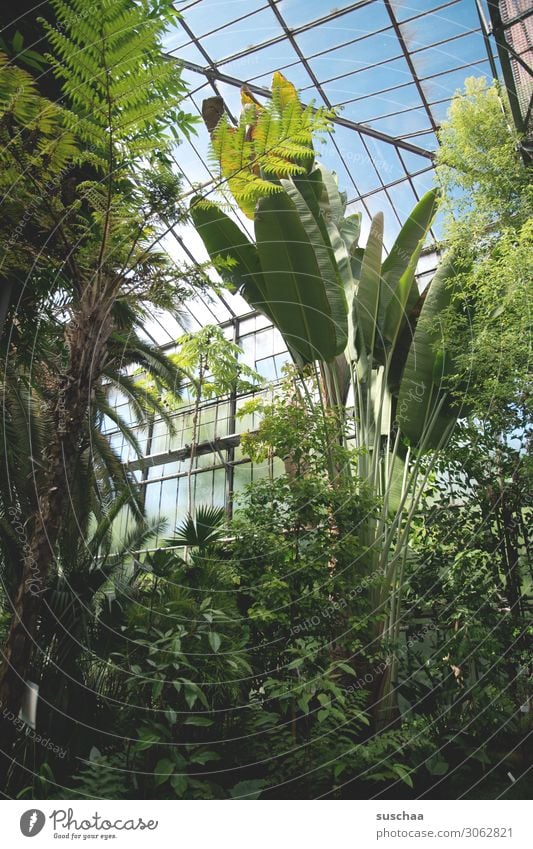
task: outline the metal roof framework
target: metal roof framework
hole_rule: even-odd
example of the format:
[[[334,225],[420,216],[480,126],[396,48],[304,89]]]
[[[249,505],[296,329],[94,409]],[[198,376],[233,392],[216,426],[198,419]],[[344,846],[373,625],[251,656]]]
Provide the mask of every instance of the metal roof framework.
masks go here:
[[[350,212],[362,211],[364,228],[378,209],[383,210],[390,229],[386,235],[389,246],[411,208],[431,184],[438,128],[453,95],[468,75],[485,76],[490,80],[499,69],[497,49],[483,28],[483,13],[489,13],[483,0],[360,0],[330,8],[329,0],[184,0],[175,4],[182,16],[168,39],[167,52],[183,64],[183,74],[189,85],[189,109],[201,116],[201,101],[214,93],[223,97],[230,116],[239,112],[239,89],[244,83],[258,96],[269,97],[269,78],[278,69],[296,84],[303,101],[333,109],[335,132],[327,141],[325,163],[338,173],[340,186],[348,192]],[[196,137],[185,141],[176,154],[176,166],[183,178],[185,191],[215,191],[219,176],[209,167],[209,136],[202,124]],[[211,297],[199,294],[187,307],[193,328],[203,324],[231,322],[250,311],[243,299],[230,293]],[[199,239],[189,230],[171,229],[174,240],[172,252],[192,264],[206,259]],[[165,319],[157,316],[147,331],[159,344],[167,344],[178,335]],[[437,219],[432,238],[439,239],[440,224]]]

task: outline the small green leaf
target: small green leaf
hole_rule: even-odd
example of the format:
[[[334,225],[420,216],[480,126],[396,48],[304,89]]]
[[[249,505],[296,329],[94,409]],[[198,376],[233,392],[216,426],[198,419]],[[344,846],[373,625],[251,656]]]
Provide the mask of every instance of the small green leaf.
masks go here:
[[[200,750],[193,753],[190,757],[190,761],[196,764],[205,765],[206,763],[215,761],[220,759],[220,756],[216,752],[210,751],[204,751]]]
[[[170,783],[177,796],[181,797],[186,790],[188,786],[188,780],[186,776],[182,775],[173,775],[170,779]]]
[[[155,767],[155,782],[156,786],[163,784],[173,774],[176,765],[168,758],[162,758],[157,763]]]
[[[198,694],[196,685],[188,683],[184,683],[185,695],[185,699],[190,709],[192,709],[198,698]]]
[[[426,767],[429,772],[433,775],[444,775],[448,770],[449,766],[447,762],[437,753],[428,758],[426,762]]]
[[[357,676],[357,674],[354,669],[344,662],[337,662],[336,667],[341,669],[348,674],[355,677]]]
[[[413,782],[410,775],[410,770],[404,766],[400,764],[393,764],[392,769],[409,787],[413,788]]]
[[[12,40],[13,51],[17,54],[21,51],[23,44],[23,36],[21,32],[17,30]]]
[[[241,781],[232,788],[230,792],[232,798],[237,799],[235,798],[257,799],[261,794],[262,790],[265,785],[265,781],[262,779],[252,779],[254,780]]]
[[[220,647],[221,643],[221,639],[220,635],[216,632],[209,632],[208,639],[209,637],[209,642],[213,651],[213,652],[217,653]]]
[[[176,711],[171,708],[167,708],[165,711],[165,716],[170,723],[171,724],[175,724],[177,718],[177,714]]]
[[[213,725],[213,720],[207,717],[199,716],[190,716],[185,719],[184,724],[193,726],[206,727]]]
[[[301,695],[297,702],[299,709],[305,714],[309,714],[309,702],[311,697],[308,693]]]

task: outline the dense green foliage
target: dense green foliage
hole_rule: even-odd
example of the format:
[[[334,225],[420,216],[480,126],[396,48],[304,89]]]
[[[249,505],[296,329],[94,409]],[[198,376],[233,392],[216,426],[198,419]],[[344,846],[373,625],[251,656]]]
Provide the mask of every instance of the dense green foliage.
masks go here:
[[[97,3],[98,13],[87,17],[82,1],[68,5],[53,1],[58,26],[45,26],[52,52],[48,58],[65,98],[58,105],[43,97],[29,72],[2,58],[0,69],[0,124],[3,203],[2,316],[4,330],[1,339],[4,465],[0,502],[2,565],[13,614],[0,675],[0,701],[17,712],[32,660],[32,642],[40,626],[41,596],[63,571],[76,570],[76,549],[83,548],[93,520],[104,519],[114,498],[127,502],[142,524],[139,494],[135,482],[100,431],[104,414],[114,420],[136,451],[139,441],[107,401],[111,390],[118,387],[130,401],[139,424],[146,424],[155,411],[168,419],[161,392],[180,393],[181,373],[172,361],[141,337],[140,326],[155,308],[176,309],[199,277],[176,267],[159,244],[167,228],[161,215],[181,216],[179,183],[171,169],[173,142],[168,130],[190,132],[192,119],[178,109],[185,91],[178,66],[163,59],[159,41],[174,13],[171,4],[133,4],[125,0]],[[135,367],[144,369],[152,381],[152,392],[137,383],[131,373]]]
[[[523,166],[498,88],[470,80],[442,128],[437,170],[445,207],[456,212],[445,233],[450,249],[426,292],[419,293],[415,270],[434,218],[439,192],[431,190],[413,210],[387,257],[383,255],[383,215],[375,215],[365,247],[359,244],[360,217],[348,215],[334,175],[314,161],[313,137],[328,129],[328,115],[301,105],[294,87],[276,73],[271,105],[260,105],[245,89],[237,128],[224,115],[212,132],[213,155],[238,208],[254,220],[255,242],[216,204],[195,197],[190,213],[226,286],[239,292],[281,330],[294,361],[279,384],[243,405],[241,414],[256,413],[259,425],[240,439],[239,450],[256,465],[276,457],[285,473],[256,480],[226,508],[193,503],[192,482],[203,401],[265,388],[218,326],[183,335],[169,357],[142,339],[142,322],[158,308],[178,313],[183,299],[207,280],[203,273],[176,267],[161,245],[170,225],[188,218],[173,168],[177,135],[193,131],[193,119],[180,108],[186,92],[177,64],[162,57],[162,37],[177,13],[168,0],[96,0],[98,14],[87,15],[84,0],[51,0],[58,26],[43,24],[51,51],[48,61],[64,99],[52,104],[29,72],[0,53],[0,190],[3,195],[0,335],[2,476],[0,486],[1,629],[7,645],[0,680],[3,793],[24,798],[217,799],[522,796],[527,768],[525,744],[530,727],[531,427],[529,356],[532,236],[530,176]],[[145,519],[141,488],[101,432],[106,416],[142,458],[139,433],[115,411],[109,396],[118,390],[129,402],[135,424],[145,428],[156,416],[170,428],[186,382],[192,405],[187,519],[175,528]],[[17,720],[25,678],[40,686],[36,730]],[[135,519],[127,537],[116,539],[116,520],[126,508]]]

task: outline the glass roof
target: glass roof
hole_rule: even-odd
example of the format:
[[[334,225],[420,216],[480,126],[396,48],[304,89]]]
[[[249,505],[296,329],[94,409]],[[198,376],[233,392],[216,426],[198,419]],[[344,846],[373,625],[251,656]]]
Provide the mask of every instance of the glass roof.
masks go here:
[[[272,73],[278,69],[300,89],[302,101],[335,108],[335,132],[319,150],[323,163],[338,174],[340,188],[347,190],[351,211],[362,211],[364,236],[372,215],[382,209],[386,222],[385,242],[389,245],[418,198],[432,185],[433,153],[437,144],[435,132],[445,115],[451,98],[469,76],[484,76],[491,80],[499,67],[494,43],[483,37],[477,0],[365,0],[334,5],[327,0],[186,0],[175,4],[182,17],[167,38],[166,50],[184,64],[183,75],[189,86],[188,108],[200,116],[202,100],[215,94],[221,95],[231,116],[240,112],[240,87],[245,82],[256,94],[267,96]],[[177,148],[176,163],[183,176],[185,192],[201,184],[206,188],[216,180],[208,165],[209,135],[202,122],[197,135]],[[222,321],[250,311],[243,299],[229,294],[208,304],[205,296],[190,304],[191,328],[207,321]],[[166,247],[176,258],[204,261],[207,257],[200,240],[192,228],[179,228],[179,239]],[[156,318],[150,332],[161,344],[176,338],[175,328]],[[437,219],[432,236],[438,238],[440,227]],[[480,7],[486,15],[486,3],[482,0]]]

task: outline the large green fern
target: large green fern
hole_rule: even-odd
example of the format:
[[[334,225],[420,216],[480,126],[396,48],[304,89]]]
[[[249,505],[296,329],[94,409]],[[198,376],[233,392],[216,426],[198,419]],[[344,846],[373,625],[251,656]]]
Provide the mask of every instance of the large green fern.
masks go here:
[[[212,134],[210,157],[211,163],[220,173],[220,187],[223,191],[227,188],[235,201],[246,215],[252,219],[258,198],[283,191],[279,179],[306,173],[314,161],[313,136],[329,129],[328,113],[322,108],[315,110],[311,104],[305,107],[301,104],[295,87],[277,71],[273,76],[271,101],[262,106],[244,86],[241,93],[242,109],[237,128],[233,126],[225,113]]]
[[[49,401],[47,443],[37,460],[40,466],[33,500],[25,514],[25,540],[31,553],[19,569],[15,608],[0,676],[0,701],[18,711],[39,615],[39,597],[28,592],[27,570],[31,567],[43,587],[52,579],[62,542],[77,522],[86,526],[95,479],[105,482],[104,496],[123,492],[132,483],[107,439],[95,429],[95,406],[106,409],[102,388],[107,379],[121,384],[122,356],[149,373],[158,388],[176,388],[176,368],[134,337],[139,318],[159,308],[176,308],[185,292],[185,274],[158,246],[167,228],[166,219],[181,216],[180,185],[171,168],[173,135],[191,132],[193,119],[179,109],[185,90],[178,65],[163,56],[162,34],[176,15],[171,0],[95,0],[88,15],[86,0],[50,0],[57,21],[54,27],[44,24],[50,46],[49,67],[62,84],[62,103],[54,104],[39,94],[38,81],[4,59],[0,60],[0,158],[4,216],[0,224],[0,231],[5,248],[0,283],[8,293],[5,313],[10,332],[0,339],[0,357],[14,363],[17,375],[35,386],[34,395]],[[136,402],[141,418],[161,409],[161,405],[131,384],[126,388],[127,375],[121,385]]]

